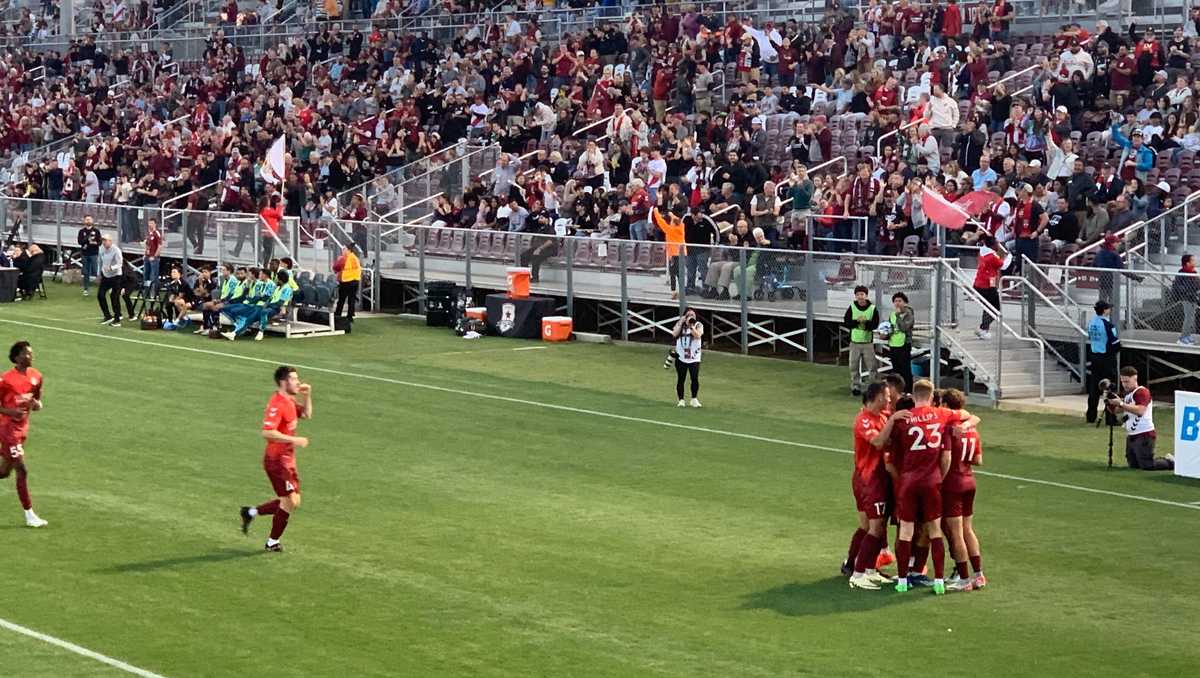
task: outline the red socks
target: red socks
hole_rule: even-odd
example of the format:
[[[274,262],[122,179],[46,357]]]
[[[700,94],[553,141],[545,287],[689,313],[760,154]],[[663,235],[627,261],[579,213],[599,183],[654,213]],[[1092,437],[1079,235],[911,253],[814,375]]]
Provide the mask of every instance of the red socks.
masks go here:
[[[270,515],[276,513],[280,503],[279,499],[275,499],[259,505],[256,509],[258,515]]]
[[[27,483],[27,473],[24,468],[19,466],[16,470],[15,484],[18,496],[23,509],[28,510],[32,509],[32,505]]]
[[[970,556],[970,564],[972,569],[974,573],[978,574],[982,572],[981,556]]]
[[[930,549],[932,553],[934,566],[934,578],[940,580],[944,578],[945,550],[944,541],[942,538],[934,538],[930,540]]]
[[[868,533],[864,537],[859,547],[856,560],[854,566],[854,572],[858,574],[864,573],[868,569],[874,569],[877,557],[881,549],[882,543],[880,539]]]
[[[910,568],[912,572],[920,573],[924,570],[930,549],[929,543],[923,546],[919,544],[914,544],[913,549],[913,557],[914,565]]]
[[[271,531],[269,537],[273,540],[279,540],[286,528],[290,515],[291,514],[279,507],[274,513]]]
[[[864,530],[860,528],[857,529],[852,537],[849,547],[846,563],[852,565],[856,562],[857,556],[863,539],[868,533]]]
[[[966,561],[957,561],[955,567],[956,573],[960,579],[968,579],[968,566]]]
[[[897,569],[899,578],[907,578],[909,571],[909,561],[912,551],[912,544],[911,540],[897,540],[896,545]]]

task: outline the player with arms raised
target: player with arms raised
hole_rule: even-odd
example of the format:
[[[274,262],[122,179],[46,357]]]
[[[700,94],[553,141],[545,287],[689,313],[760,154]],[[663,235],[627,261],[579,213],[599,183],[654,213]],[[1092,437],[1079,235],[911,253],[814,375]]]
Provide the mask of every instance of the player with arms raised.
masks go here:
[[[894,424],[893,443],[885,462],[898,473],[897,506],[900,528],[896,554],[898,573],[896,589],[899,593],[909,590],[908,572],[916,520],[920,517],[924,523],[934,561],[934,575],[933,592],[937,595],[945,594],[944,571],[945,545],[941,528],[942,508],[941,483],[950,465],[950,450],[943,444],[949,428],[969,419],[971,427],[978,421],[967,413],[933,406],[934,386],[927,380],[919,380],[913,387],[913,409],[895,412],[888,420]]]
[[[275,370],[274,377],[277,389],[267,406],[260,434],[267,440],[263,463],[264,468],[277,497],[256,507],[243,506],[241,510],[242,531],[246,534],[253,519],[259,515],[273,515],[272,527],[264,548],[268,551],[283,551],[280,539],[291,515],[301,504],[300,483],[295,463],[295,447],[307,448],[308,438],[295,435],[298,418],[312,418],[313,408],[310,386],[301,382],[295,368],[281,365]]]
[[[982,442],[976,429],[960,430],[953,428],[947,440],[950,449],[951,463],[942,486],[943,521],[952,556],[955,561],[955,575],[947,584],[947,591],[968,591],[986,586],[987,582],[982,570],[979,542],[973,529],[972,520],[976,485],[972,470],[972,466],[982,464],[983,454]],[[959,410],[965,405],[965,394],[955,389],[949,389],[943,393],[942,404],[946,409]],[[968,559],[975,574],[972,579],[968,573]]]
[[[30,413],[42,409],[41,396],[44,382],[41,373],[32,367],[33,353],[28,341],[18,341],[10,349],[8,358],[14,367],[0,376],[0,478],[6,478],[14,472],[18,496],[25,513],[26,526],[36,528],[43,527],[49,523],[36,515],[33,510],[27,484],[27,474],[23,445],[28,434]]]

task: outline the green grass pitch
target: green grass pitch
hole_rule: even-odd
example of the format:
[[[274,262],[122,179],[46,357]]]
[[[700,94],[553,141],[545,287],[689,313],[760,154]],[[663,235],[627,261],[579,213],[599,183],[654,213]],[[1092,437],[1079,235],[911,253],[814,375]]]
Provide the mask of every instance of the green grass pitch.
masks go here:
[[[850,591],[837,571],[854,524],[849,455],[819,448],[848,448],[855,404],[845,392],[845,369],[707,352],[701,373],[703,410],[675,408],[674,372],[661,369],[665,347],[571,344],[514,352],[540,344],[492,338],[471,342],[394,317],[362,320],[347,338],[230,343],[180,334],[99,327],[95,300],[53,284],[49,300],[0,306],[0,345],[30,339],[48,387],[26,448],[35,508],[51,525],[39,531],[25,529],[11,480],[0,482],[0,563],[6,575],[0,617],[165,676],[851,676],[1185,676],[1200,666],[1200,602],[1194,573],[1200,551],[1200,483],[1103,467],[1106,436],[1074,419],[980,410],[987,465],[978,485],[977,524],[991,586],[985,591],[943,596]],[[313,442],[297,453],[305,499],[285,534],[286,554],[261,553],[268,521],[258,520],[249,538],[238,531],[237,507],[269,499],[257,429],[277,363],[294,363],[314,388],[315,418],[299,427]],[[129,676],[64,649],[0,628],[0,676]],[[1158,410],[1163,447],[1169,447],[1170,410]]]

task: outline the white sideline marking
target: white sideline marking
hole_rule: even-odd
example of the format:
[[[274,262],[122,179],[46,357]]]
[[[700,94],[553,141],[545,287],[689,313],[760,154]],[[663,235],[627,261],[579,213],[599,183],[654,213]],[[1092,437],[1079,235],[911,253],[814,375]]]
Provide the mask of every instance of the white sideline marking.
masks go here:
[[[88,658],[142,678],[166,678],[159,674],[133,666],[120,660],[107,656],[72,643],[5,620],[0,618],[0,627],[28,637],[33,638],[58,647],[78,655]]]
[[[852,455],[851,450],[692,425],[625,415],[485,393],[469,391],[335,369],[291,363],[297,368],[344,377],[349,377],[445,393],[587,415],[754,441],[778,445]],[[260,358],[213,350],[167,344],[143,340],[5,319],[0,319],[0,323],[4,323],[76,335],[222,357],[272,365],[279,365],[281,360]],[[1070,484],[987,471],[977,470],[976,475],[993,477],[1094,494],[1103,495],[1200,511],[1199,505]]]
[[[516,351],[542,350],[549,348],[546,346],[533,346],[529,347],[521,347],[510,349]]]

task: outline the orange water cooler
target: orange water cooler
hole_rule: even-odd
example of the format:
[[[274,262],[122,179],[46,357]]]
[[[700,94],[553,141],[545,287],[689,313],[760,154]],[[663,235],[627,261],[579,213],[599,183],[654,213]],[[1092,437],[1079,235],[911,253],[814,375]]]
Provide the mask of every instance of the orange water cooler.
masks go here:
[[[531,269],[527,267],[509,267],[506,271],[506,275],[508,292],[508,296],[512,298],[527,298],[530,294]]]
[[[573,330],[573,322],[572,318],[564,316],[547,316],[542,318],[542,337],[543,341],[552,342],[564,342],[570,340]]]

